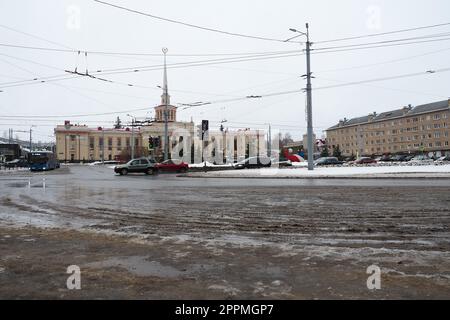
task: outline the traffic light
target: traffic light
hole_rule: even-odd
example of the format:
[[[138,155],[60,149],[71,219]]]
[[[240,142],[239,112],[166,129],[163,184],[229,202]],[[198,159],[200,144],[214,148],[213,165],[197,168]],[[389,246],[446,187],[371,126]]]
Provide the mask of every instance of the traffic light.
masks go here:
[[[207,136],[209,128],[209,121],[207,120],[202,120],[202,140],[207,139]]]
[[[159,137],[155,137],[151,139],[153,139],[153,147],[156,148],[160,146],[160,139]]]
[[[154,147],[154,141],[153,137],[149,136],[148,141],[149,149],[153,149]]]

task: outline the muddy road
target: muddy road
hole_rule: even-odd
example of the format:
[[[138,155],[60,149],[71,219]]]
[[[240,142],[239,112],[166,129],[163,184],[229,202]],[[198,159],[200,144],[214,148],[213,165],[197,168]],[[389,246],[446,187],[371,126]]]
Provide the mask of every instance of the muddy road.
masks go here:
[[[115,176],[110,168],[86,166],[73,166],[49,173],[18,173],[0,176],[0,298],[74,298],[205,299],[209,298],[252,299],[397,298],[405,299],[426,298],[450,298],[450,180],[338,180],[263,180],[182,178],[170,175],[148,176],[141,175]],[[77,265],[81,268],[82,290],[68,290],[66,286],[68,265]],[[381,268],[381,290],[368,290],[366,268],[374,264]]]

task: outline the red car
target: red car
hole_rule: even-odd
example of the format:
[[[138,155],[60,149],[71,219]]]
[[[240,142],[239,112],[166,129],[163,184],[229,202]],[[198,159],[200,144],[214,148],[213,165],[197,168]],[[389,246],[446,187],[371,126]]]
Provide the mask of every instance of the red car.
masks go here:
[[[188,171],[188,164],[180,160],[176,159],[169,159],[155,165],[155,169],[156,168],[158,172],[179,172],[183,173]]]
[[[353,162],[355,164],[366,164],[377,163],[377,161],[371,158],[367,157],[362,157]]]

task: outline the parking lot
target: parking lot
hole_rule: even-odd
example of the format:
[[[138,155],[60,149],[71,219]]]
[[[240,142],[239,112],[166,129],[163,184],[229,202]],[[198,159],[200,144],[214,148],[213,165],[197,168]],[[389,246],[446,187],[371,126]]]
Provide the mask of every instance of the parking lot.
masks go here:
[[[349,179],[291,180],[269,179],[195,179],[168,174],[149,176],[143,174],[115,175],[111,168],[100,166],[75,166],[44,173],[18,172],[0,175],[0,284],[0,297],[5,298],[199,298],[284,298],[288,299],[321,298],[448,298],[450,294],[450,199],[448,179],[385,179],[369,180]],[[367,267],[374,264],[382,269],[382,290],[371,291],[366,287]],[[81,268],[82,290],[70,291],[66,287],[68,265],[77,265]]]

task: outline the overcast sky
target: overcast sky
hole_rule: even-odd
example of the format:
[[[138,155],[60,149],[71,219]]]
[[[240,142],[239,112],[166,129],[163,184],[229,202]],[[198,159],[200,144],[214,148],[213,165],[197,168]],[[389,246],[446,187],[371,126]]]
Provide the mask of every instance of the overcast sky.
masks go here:
[[[147,111],[136,111],[131,113],[140,118],[152,115],[153,107],[160,102],[162,71],[156,70],[103,76],[122,84],[105,82],[85,77],[25,86],[6,87],[5,83],[38,77],[61,75],[67,70],[89,71],[159,65],[163,62],[161,48],[168,47],[168,64],[183,62],[228,58],[232,56],[179,56],[185,54],[231,54],[302,50],[301,44],[245,38],[210,32],[135,14],[88,0],[27,0],[11,1],[1,0],[0,5],[0,43],[18,45],[61,49],[68,48],[90,51],[152,53],[156,56],[129,56],[88,54],[87,59],[72,52],[45,51],[0,46],[0,135],[9,129],[28,130],[30,125],[35,125],[35,140],[51,140],[54,126],[66,119],[8,119],[4,116],[74,115],[111,112],[149,107]],[[285,40],[295,35],[288,28],[304,30],[306,21],[310,23],[311,40],[315,42],[450,22],[450,2],[446,0],[415,1],[407,0],[386,1],[376,0],[309,1],[297,0],[239,0],[217,1],[206,0],[174,1],[137,0],[133,1],[105,0],[112,3],[166,18],[224,31]],[[274,59],[168,69],[169,90],[172,104],[213,101],[299,89],[304,88],[305,57],[301,55]],[[318,135],[341,119],[362,116],[375,111],[380,112],[410,104],[414,105],[446,99],[449,95],[450,71],[427,75],[360,85],[313,91],[313,112],[315,131]],[[317,88],[348,82],[395,76],[450,67],[450,40],[408,45],[312,55],[313,87]],[[298,93],[267,98],[219,103],[178,111],[178,120],[212,120],[211,127],[216,128],[221,120],[226,119],[229,128],[249,127],[264,128],[267,123],[298,138],[305,132],[305,93]],[[334,43],[317,43],[312,47],[319,48],[406,38],[450,32],[449,26]],[[91,125],[111,126],[116,115],[66,118],[71,121]],[[31,34],[39,38],[12,31],[8,28]],[[129,121],[125,114],[121,114],[122,121]],[[122,85],[129,83],[143,87]]]

